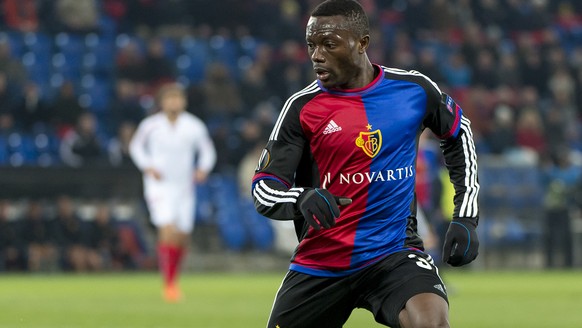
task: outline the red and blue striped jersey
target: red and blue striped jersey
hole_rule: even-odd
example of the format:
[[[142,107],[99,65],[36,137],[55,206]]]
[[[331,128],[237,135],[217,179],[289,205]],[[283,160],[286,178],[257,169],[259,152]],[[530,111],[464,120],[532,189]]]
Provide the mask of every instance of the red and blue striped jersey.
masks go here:
[[[289,269],[318,276],[338,276],[350,274],[392,253],[409,248],[423,249],[422,242],[416,231],[415,168],[419,136],[426,127],[439,136],[446,164],[456,191],[454,199],[456,217],[478,218],[477,194],[479,189],[475,149],[469,122],[453,99],[440,91],[436,84],[418,72],[393,69],[374,65],[377,75],[370,84],[360,89],[348,90],[327,90],[316,81],[292,96],[285,103],[260,159],[253,182],[252,191],[257,211],[270,218],[280,220],[294,220],[299,241]],[[348,197],[353,200],[352,205],[340,206],[341,214],[333,228],[314,230],[305,222],[295,204],[304,188],[325,188],[335,195]]]

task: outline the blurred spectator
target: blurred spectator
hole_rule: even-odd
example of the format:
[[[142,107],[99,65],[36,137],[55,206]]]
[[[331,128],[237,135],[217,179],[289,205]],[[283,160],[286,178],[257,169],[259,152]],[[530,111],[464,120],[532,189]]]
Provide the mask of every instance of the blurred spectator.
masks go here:
[[[264,70],[258,65],[253,65],[245,71],[240,86],[240,93],[244,104],[247,109],[255,107],[257,104],[270,98],[274,95]]]
[[[534,150],[539,156],[543,155],[546,150],[546,142],[543,124],[539,113],[534,109],[527,108],[521,111],[516,123],[516,139],[517,145]]]
[[[521,67],[520,71],[521,79],[525,86],[531,86],[535,87],[538,93],[545,95],[547,89],[546,85],[548,77],[546,67],[545,67],[539,50],[529,50],[521,57]]]
[[[471,82],[472,75],[471,68],[467,64],[465,58],[462,54],[458,52],[454,52],[448,56],[447,61],[442,65],[443,72],[447,85],[453,88],[465,88],[469,86]]]
[[[82,243],[83,231],[83,224],[81,220],[75,212],[75,207],[72,199],[68,196],[63,195],[56,198],[56,215],[55,220],[57,229],[56,234],[62,266],[67,270],[82,271],[87,271],[87,252]]]
[[[10,87],[9,81],[6,74],[0,71],[0,114],[9,114],[13,116],[16,106],[17,99],[16,99],[14,91]]]
[[[433,14],[429,15],[429,28],[434,32],[442,32],[444,36],[452,29],[454,28],[456,23],[454,15],[453,6],[450,1],[444,0],[434,0],[430,1],[427,9],[429,13],[438,13],[438,15]]]
[[[25,258],[25,254],[20,236],[20,222],[15,220],[11,220],[10,213],[12,203],[6,199],[2,199],[0,202],[0,272],[11,270],[22,270],[26,268]]]
[[[18,86],[22,86],[26,80],[27,76],[27,72],[18,57],[12,55],[12,48],[8,38],[6,37],[1,39],[0,40],[0,72],[3,72],[6,76],[8,81],[13,84]]]
[[[115,60],[117,76],[118,79],[127,79],[137,84],[139,94],[143,89],[143,84],[145,83],[147,76],[146,74],[147,70],[144,55],[137,41],[133,39],[126,39],[123,43],[119,45]]]
[[[410,0],[404,5],[403,20],[402,20],[404,27],[410,36],[417,37],[419,33],[428,30],[428,26],[431,21],[430,16],[430,6],[427,5],[427,1],[421,0]]]
[[[56,16],[66,31],[72,32],[85,33],[96,31],[98,24],[99,14],[96,0],[57,0],[55,10]]]
[[[493,89],[500,84],[497,78],[495,63],[495,59],[490,51],[486,50],[482,50],[478,52],[476,65],[473,70],[472,83],[473,86],[482,86],[488,89]]]
[[[426,47],[419,50],[418,59],[418,63],[414,69],[425,75],[438,84],[444,83],[444,77],[438,64],[436,54],[434,49]]]
[[[137,85],[132,81],[128,79],[117,79],[115,83],[115,93],[113,98],[110,103],[109,110],[110,115],[109,118],[109,127],[113,133],[116,133],[121,125],[125,123],[130,123],[136,125],[145,117],[145,111],[139,101],[139,97]]]
[[[88,253],[87,257],[88,269],[96,271],[101,270],[111,265],[113,260],[119,261],[118,234],[111,216],[110,210],[107,204],[104,203],[97,206],[94,219],[90,221],[85,238],[84,237],[85,244],[88,248]]]
[[[544,188],[546,192],[544,204],[545,206],[545,221],[544,228],[545,240],[544,244],[545,248],[545,258],[547,267],[572,267],[574,258],[573,251],[571,212],[574,205],[574,201],[573,197],[576,185],[581,176],[581,168],[572,164],[570,158],[571,154],[567,148],[560,147],[552,155],[550,159],[550,163],[544,170]]]
[[[72,167],[89,166],[99,165],[104,163],[106,158],[104,152],[104,147],[96,134],[97,128],[97,122],[93,114],[87,112],[82,114],[79,118],[76,128],[65,135],[60,146],[60,150],[61,160],[67,165]]]
[[[70,81],[65,81],[59,89],[57,96],[50,107],[50,116],[51,120],[56,126],[59,136],[62,137],[75,127],[79,118],[84,111],[83,107],[80,104],[72,82]]]
[[[518,59],[514,53],[503,53],[500,57],[498,66],[495,68],[497,72],[497,76],[496,81],[504,84],[510,87],[515,88],[521,86],[522,82],[520,74]]]
[[[486,37],[483,30],[481,29],[479,25],[472,21],[463,27],[461,38],[462,38],[459,51],[468,65],[475,67],[477,62],[478,55],[480,51],[485,50],[485,45]]]
[[[508,106],[503,104],[494,109],[494,117],[491,126],[492,126],[486,137],[489,149],[490,152],[494,154],[502,154],[514,148],[516,144],[515,135],[515,130],[514,111]]]
[[[150,85],[154,90],[157,86],[175,79],[175,70],[173,64],[166,57],[166,52],[163,38],[153,37],[148,41],[144,67],[145,69],[145,79]]]
[[[507,25],[508,14],[506,9],[503,5],[503,1],[499,0],[479,0],[475,1],[474,10],[473,12],[475,16],[476,21],[480,23],[482,27],[486,28],[493,27],[499,28],[503,27]]]
[[[39,24],[37,16],[37,8],[35,0],[3,0],[2,7],[4,14],[4,19],[6,24],[9,28],[23,32],[33,32],[37,30]]]
[[[22,239],[26,246],[28,259],[28,269],[33,272],[40,271],[52,271],[58,268],[57,262],[58,256],[57,248],[55,242],[55,227],[54,222],[48,220],[45,214],[42,202],[38,200],[31,200],[28,205],[27,213],[25,215],[23,225],[21,232]]]
[[[116,167],[135,167],[129,153],[129,145],[132,137],[135,131],[136,127],[133,123],[125,122],[119,127],[117,136],[111,139],[108,146],[109,163]]]
[[[22,97],[18,103],[14,112],[16,121],[19,125],[19,128],[24,130],[27,132],[32,132],[34,127],[40,125],[45,125],[49,120],[50,114],[48,105],[41,96],[39,86],[33,82],[29,81],[24,87]]]
[[[207,77],[202,86],[206,114],[212,121],[227,122],[242,112],[242,102],[237,84],[233,80],[226,66],[220,63],[213,63],[207,69]]]
[[[549,13],[546,8],[549,1],[545,0],[539,1],[509,1],[507,2],[509,6],[508,15],[511,19],[509,21],[509,26],[511,30],[526,31],[533,31],[542,29],[548,25],[550,20]]]
[[[16,128],[15,128],[13,115],[10,113],[4,113],[0,112],[0,136],[7,137],[14,132],[16,132]]]

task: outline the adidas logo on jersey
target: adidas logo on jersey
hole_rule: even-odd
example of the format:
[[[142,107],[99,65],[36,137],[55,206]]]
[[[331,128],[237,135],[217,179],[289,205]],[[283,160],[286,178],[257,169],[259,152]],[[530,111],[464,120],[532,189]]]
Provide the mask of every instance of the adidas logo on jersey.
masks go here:
[[[340,131],[343,129],[332,120],[330,120],[330,121],[323,132],[323,134],[329,134]]]

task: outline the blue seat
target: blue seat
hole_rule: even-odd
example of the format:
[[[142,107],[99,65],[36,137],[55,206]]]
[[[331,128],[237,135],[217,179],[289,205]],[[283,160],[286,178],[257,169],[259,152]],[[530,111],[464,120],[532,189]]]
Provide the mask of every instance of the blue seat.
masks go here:
[[[9,157],[9,153],[8,149],[7,142],[6,138],[4,136],[0,136],[0,165],[4,165],[8,164]]]
[[[243,221],[247,234],[254,249],[261,251],[270,251],[274,245],[275,235],[274,230],[269,219],[261,215],[255,210],[254,203],[249,198],[241,199],[239,207],[240,207],[241,211],[240,215]]]
[[[61,74],[65,79],[78,81],[81,77],[81,72],[80,67],[82,62],[81,57],[77,57],[71,56],[67,57],[64,53],[58,52],[53,55],[51,71],[54,73]]]
[[[175,41],[173,39],[167,38],[163,38],[162,43],[164,48],[165,58],[168,60],[172,61],[176,60],[176,59],[180,53],[179,48]]]
[[[211,190],[212,200],[216,208],[216,213],[217,225],[224,244],[229,250],[240,251],[247,245],[247,237],[245,228],[240,217],[240,213],[236,180],[234,177],[226,176],[212,176],[209,182]]]
[[[51,38],[48,34],[40,32],[28,32],[23,34],[23,42],[25,51],[31,51],[38,55],[45,54],[51,54],[53,50],[53,46]]]
[[[83,92],[90,97],[90,110],[99,115],[107,110],[111,96],[112,92],[111,85],[107,80],[101,79],[95,79],[94,84],[87,88],[83,88]]]
[[[25,51],[23,39],[23,36],[21,32],[11,31],[7,31],[9,32],[4,32],[0,33],[0,40],[8,42],[11,50],[11,56],[14,58],[21,58]]]
[[[10,158],[9,160],[13,166],[29,165],[36,164],[37,154],[32,136],[16,132],[13,132],[8,136],[7,141],[8,151]]]
[[[204,80],[206,69],[212,58],[210,48],[208,44],[205,40],[197,39],[190,37],[183,37],[180,43],[180,47],[182,48],[183,54],[176,58],[176,65],[179,75],[187,77],[190,81],[195,83]]]
[[[62,53],[67,57],[73,56],[80,57],[85,51],[85,45],[84,38],[76,34],[72,34],[61,32],[56,35],[54,42],[56,50]]]
[[[38,54],[34,52],[30,51],[24,54],[22,58],[22,63],[29,76],[29,78],[38,83],[41,84],[48,82],[50,78],[51,64],[50,57],[45,54]]]
[[[237,78],[239,77],[238,62],[239,55],[237,43],[234,40],[226,39],[221,36],[213,36],[210,41],[210,46],[212,50],[212,57],[213,61],[217,61],[225,64],[228,68],[233,77]]]

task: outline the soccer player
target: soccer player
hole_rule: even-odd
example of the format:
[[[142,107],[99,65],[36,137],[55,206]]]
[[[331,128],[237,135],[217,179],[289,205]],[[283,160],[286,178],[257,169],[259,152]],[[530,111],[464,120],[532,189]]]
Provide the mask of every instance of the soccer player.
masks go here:
[[[194,184],[205,182],[216,161],[215,148],[204,123],[193,115],[185,111],[187,105],[186,94],[179,84],[167,84],[160,88],[157,95],[157,102],[161,111],[143,120],[138,127],[130,143],[130,154],[137,167],[143,172],[144,193],[152,222],[158,228],[158,251],[159,267],[165,282],[164,297],[167,302],[180,301],[181,293],[177,285],[177,277],[181,261],[189,240],[189,236],[193,229],[195,203]]]
[[[370,42],[368,19],[358,2],[351,0],[328,0],[316,6],[306,26],[306,44],[317,80],[286,101],[260,158],[252,186],[256,208],[263,215],[276,220],[294,220],[299,241],[289,269],[276,296],[268,323],[269,328],[342,327],[354,308],[365,308],[372,312],[377,322],[393,327],[449,327],[447,292],[431,257],[423,252],[423,243],[417,233],[415,213],[415,165],[419,136],[426,127],[440,137],[442,151],[455,190],[455,212],[444,242],[444,262],[456,267],[474,261],[478,252],[478,242],[475,230],[478,222],[477,194],[479,189],[475,149],[469,122],[453,99],[443,92],[427,77],[417,72],[389,68],[371,63],[366,53]]]

